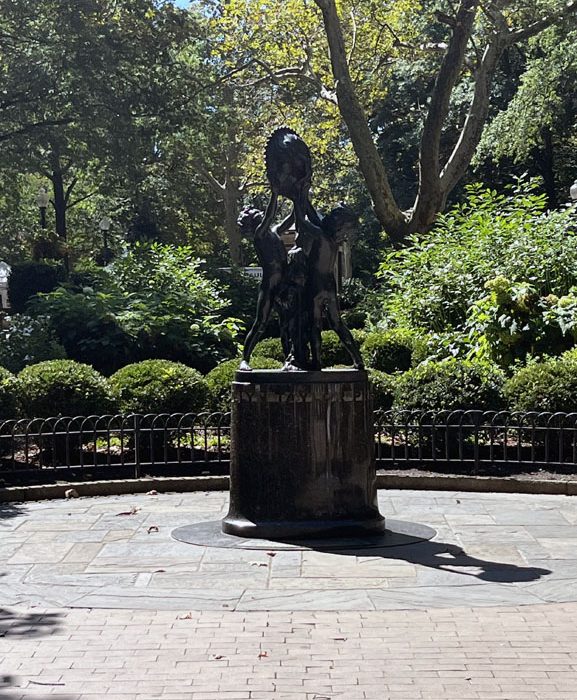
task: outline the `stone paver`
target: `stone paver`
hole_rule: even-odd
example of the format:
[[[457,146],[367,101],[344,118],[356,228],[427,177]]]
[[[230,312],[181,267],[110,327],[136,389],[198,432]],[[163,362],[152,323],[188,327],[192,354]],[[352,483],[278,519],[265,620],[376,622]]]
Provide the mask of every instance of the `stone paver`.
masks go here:
[[[439,535],[431,542],[405,547],[342,553],[315,551],[257,551],[196,547],[171,540],[170,530],[183,524],[221,518],[227,507],[226,493],[142,495],[0,506],[0,700],[101,698],[148,699],[254,699],[345,700],[494,699],[508,700],[577,698],[577,500],[560,496],[543,496],[381,491],[381,512],[393,518],[434,526]]]

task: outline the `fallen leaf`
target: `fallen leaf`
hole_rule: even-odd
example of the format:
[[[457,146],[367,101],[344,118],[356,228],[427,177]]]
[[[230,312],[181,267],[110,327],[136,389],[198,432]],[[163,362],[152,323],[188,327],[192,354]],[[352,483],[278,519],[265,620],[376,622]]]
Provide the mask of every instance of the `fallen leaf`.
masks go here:
[[[221,660],[225,658],[225,656],[223,655],[213,655],[209,658],[212,660]]]
[[[147,531],[148,535],[149,534],[152,532],[159,532],[159,530],[158,526],[154,525],[150,525]]]
[[[253,561],[252,563],[251,561],[251,566],[254,566],[265,567],[269,565],[265,562],[261,562]]]
[[[133,506],[129,511],[125,511],[115,514],[118,516],[126,516],[135,515],[140,509],[140,508]]]
[[[276,556],[276,552],[273,552],[269,551],[268,553],[267,551],[267,555],[271,557],[275,557]]]
[[[159,493],[155,490],[148,491],[146,495],[157,496],[158,494]]]
[[[344,637],[336,637],[338,638],[333,638],[333,640],[338,641],[345,641],[348,639]]]
[[[266,658],[268,657],[268,653],[267,651],[263,651],[258,654],[258,658],[260,659],[262,658]]]
[[[159,570],[156,570],[152,573],[163,573],[167,570],[162,569],[157,569]]]
[[[177,617],[177,619],[183,620],[188,619],[192,619],[192,615],[190,611],[189,613],[185,614],[187,615]]]

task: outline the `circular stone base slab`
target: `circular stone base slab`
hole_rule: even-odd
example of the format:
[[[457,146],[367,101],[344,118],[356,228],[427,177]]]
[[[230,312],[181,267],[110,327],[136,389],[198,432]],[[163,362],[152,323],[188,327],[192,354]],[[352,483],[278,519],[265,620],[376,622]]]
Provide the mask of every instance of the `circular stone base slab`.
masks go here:
[[[223,548],[279,551],[286,550],[321,550],[325,551],[342,550],[353,550],[369,548],[382,548],[404,546],[432,539],[437,534],[434,529],[425,525],[386,518],[386,531],[381,533],[359,537],[324,538],[284,541],[242,538],[222,532],[222,520],[195,523],[177,528],[170,533],[173,539],[193,545]]]

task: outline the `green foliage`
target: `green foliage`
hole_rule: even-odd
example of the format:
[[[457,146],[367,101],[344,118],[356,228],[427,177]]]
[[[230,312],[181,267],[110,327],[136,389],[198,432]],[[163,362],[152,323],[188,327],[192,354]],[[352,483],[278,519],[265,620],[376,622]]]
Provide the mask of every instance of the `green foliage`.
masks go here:
[[[498,369],[467,361],[461,361],[454,359],[448,359],[440,362],[427,362],[399,376],[396,382],[394,404],[395,409],[414,410],[499,409],[503,404],[502,394],[503,374]]]
[[[234,380],[235,374],[239,367],[242,358],[235,358],[219,364],[206,375],[205,379],[209,392],[209,405],[212,410],[217,411],[229,411],[231,407],[231,385]],[[251,359],[251,367],[254,369],[280,369],[282,366],[281,362],[265,357],[253,356]]]
[[[49,294],[43,295],[34,302],[30,309],[36,316],[49,318],[51,327],[70,358],[82,363],[89,364],[105,374],[109,374],[130,361],[136,351],[135,340],[121,327],[117,312],[121,307],[121,297],[118,293],[99,292],[87,287],[79,292],[69,288],[60,287]]]
[[[8,370],[0,366],[0,420],[16,418],[20,412],[19,389],[16,377]]]
[[[422,356],[423,343],[416,333],[407,329],[394,328],[387,331],[369,333],[362,344],[361,351],[366,364],[370,367],[383,372],[390,373],[397,371],[407,371],[414,363],[412,358]]]
[[[18,389],[25,413],[28,417],[45,417],[61,415],[75,416],[79,415],[104,414],[114,411],[115,406],[110,387],[106,379],[90,366],[70,360],[51,360],[27,367],[17,376]]]
[[[439,217],[433,230],[424,236],[413,236],[408,247],[390,253],[380,268],[381,288],[372,301],[371,323],[377,327],[405,326],[440,333],[464,328],[470,306],[484,295],[484,283],[501,275],[513,283],[526,282],[540,295],[564,295],[571,286],[577,284],[577,233],[575,212],[569,210],[544,212],[545,200],[543,196],[535,194],[535,186],[520,182],[503,195],[476,185],[468,187],[466,201]]]
[[[53,332],[48,319],[40,316],[35,318],[24,315],[16,314],[9,317],[5,323],[4,327],[0,328],[0,366],[5,368],[14,373],[21,371],[25,366],[52,359],[62,359],[66,357],[65,349],[57,340]]]
[[[57,335],[71,358],[88,363],[108,374],[120,368],[128,362],[151,358],[167,359],[180,362],[204,371],[210,369],[221,359],[236,354],[236,344],[234,338],[240,328],[235,319],[224,317],[226,301],[212,281],[208,280],[200,268],[200,261],[192,257],[190,248],[137,243],[124,257],[117,260],[101,274],[92,276],[93,287],[62,287],[38,299],[33,306],[35,314],[48,316]]]
[[[577,358],[569,352],[559,358],[541,362],[531,363],[521,369],[504,384],[504,392],[509,408],[522,411],[559,411],[572,412],[577,410]]]
[[[349,366],[352,364],[352,359],[348,352],[342,344],[336,332],[330,330],[321,332],[321,363],[322,367]],[[351,331],[355,340],[359,345],[364,339],[365,335],[363,331],[355,329]]]
[[[562,301],[555,295],[539,296],[534,287],[526,283],[512,284],[506,277],[500,276],[485,283],[485,289],[491,292],[471,306],[467,327],[474,342],[473,352],[480,357],[488,357],[506,368],[518,360],[524,360],[529,356],[541,356],[545,354],[557,354],[574,345],[573,329],[577,329],[577,299],[572,296],[563,296]]]
[[[266,338],[266,339],[259,341],[254,348],[254,355],[265,358],[269,358],[280,362],[284,362],[285,358],[280,338]]]
[[[110,274],[121,294],[122,306],[117,313],[118,322],[125,332],[135,340],[145,357],[155,357],[180,361],[205,373],[221,360],[234,355],[237,350],[235,339],[240,329],[238,321],[225,315],[227,302],[215,283],[209,280],[201,269],[201,261],[195,258],[190,247],[163,246],[159,244],[138,244],[125,256],[115,261],[111,267]]]
[[[12,265],[8,283],[9,287],[8,291],[11,309],[15,313],[22,313],[30,300],[38,294],[52,292],[64,279],[64,269],[59,265],[35,262],[27,262]]]
[[[196,370],[176,362],[156,359],[143,361],[125,366],[110,377],[109,382],[120,410],[124,413],[194,413],[199,412],[206,407],[208,388],[201,374]]]
[[[395,389],[397,377],[376,369],[369,369],[368,373],[373,399],[373,405],[375,410],[388,410],[392,408],[395,394]]]

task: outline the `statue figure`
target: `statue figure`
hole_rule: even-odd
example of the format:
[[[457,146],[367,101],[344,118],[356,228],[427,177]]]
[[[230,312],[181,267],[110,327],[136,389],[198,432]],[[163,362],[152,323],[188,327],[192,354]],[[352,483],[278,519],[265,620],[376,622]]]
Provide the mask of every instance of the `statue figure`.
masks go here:
[[[263,270],[263,279],[259,289],[256,319],[246,338],[240,370],[250,370],[250,356],[263,331],[274,307],[279,312],[283,350],[285,355],[284,370],[320,370],[321,336],[323,313],[326,309],[329,323],[351,356],[356,369],[363,369],[363,363],[358,346],[340,316],[334,270],[339,244],[358,221],[350,208],[341,204],[324,217],[320,217],[309,198],[312,175],[311,154],[306,144],[292,129],[282,128],[274,131],[267,143],[265,154],[267,175],[271,186],[271,195],[265,214],[255,209],[245,209],[238,218],[241,232],[253,235],[257,255]],[[277,226],[271,226],[277,211],[278,199],[282,195],[292,201],[294,211]],[[279,235],[288,229],[294,221],[296,228],[295,246],[287,254]]]
[[[289,356],[290,348],[287,324],[284,320],[284,310],[280,302],[280,295],[286,282],[287,266],[287,253],[280,235],[292,225],[294,218],[292,214],[276,226],[271,227],[272,214],[265,216],[262,211],[250,207],[244,209],[239,216],[238,223],[242,235],[252,235],[258,259],[263,271],[263,276],[259,287],[255,320],[245,340],[243,352],[243,359],[240,366],[241,370],[251,370],[249,363],[253,349],[263,333],[272,311],[276,307],[281,317],[281,339],[285,356]]]
[[[355,227],[358,222],[356,215],[349,207],[341,203],[326,216],[320,219],[320,227],[313,223],[305,216],[299,205],[295,205],[296,226],[300,237],[305,233],[308,238],[306,244],[308,264],[305,296],[309,305],[310,323],[310,343],[311,359],[310,370],[321,370],[321,337],[323,313],[326,309],[329,325],[337,334],[343,345],[350,355],[355,369],[363,369],[364,365],[358,346],[350,331],[341,318],[338,300],[337,287],[334,271],[339,245]]]

